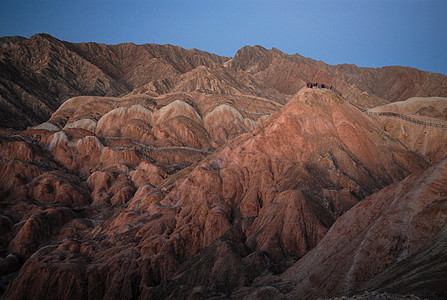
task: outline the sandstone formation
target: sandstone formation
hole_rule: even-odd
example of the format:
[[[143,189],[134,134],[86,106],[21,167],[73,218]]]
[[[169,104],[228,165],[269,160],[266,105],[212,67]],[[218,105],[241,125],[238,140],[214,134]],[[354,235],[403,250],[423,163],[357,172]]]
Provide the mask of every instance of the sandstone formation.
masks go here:
[[[238,51],[233,58],[223,57],[195,49],[189,50],[169,45],[157,45],[151,44],[137,45],[130,43],[115,45],[108,45],[92,43],[72,43],[61,41],[47,34],[38,34],[28,39],[17,37],[1,37],[0,58],[0,127],[22,129],[44,122],[66,100],[75,96],[121,96],[129,93],[150,95],[154,97],[171,93],[190,93],[236,95],[248,95],[270,99],[283,104],[307,82],[322,82],[329,86],[333,85],[353,104],[363,109],[416,96],[447,96],[446,76],[403,67],[369,68],[360,68],[353,65],[341,65],[333,66],[297,55],[288,55],[275,48],[268,50],[260,46],[245,47]]]
[[[167,101],[164,106],[125,106],[110,105],[110,110],[99,112],[96,133],[75,127],[54,132],[42,129],[28,131],[28,137],[40,135],[39,143],[25,142],[23,137],[5,137],[4,156],[20,155],[21,164],[31,164],[39,155],[55,162],[44,171],[39,165],[33,170],[41,176],[22,187],[22,211],[17,204],[19,198],[10,196],[5,203],[13,224],[21,221],[20,229],[9,235],[7,253],[18,255],[25,263],[5,294],[5,298],[148,298],[152,299],[193,297],[206,298],[218,295],[230,297],[278,297],[292,291],[294,278],[284,277],[279,285],[259,289],[256,285],[276,278],[291,266],[287,274],[318,245],[340,216],[363,203],[365,197],[376,197],[411,174],[423,171],[428,165],[424,158],[407,149],[402,142],[380,129],[380,124],[332,91],[303,88],[287,104],[262,122],[252,132],[247,132],[243,114],[228,104],[221,104],[213,109],[181,100]],[[118,123],[124,114],[128,120],[139,120],[149,130],[175,124],[200,126],[211,141],[213,135],[207,132],[219,125],[219,119],[244,131],[211,154],[206,154],[190,167],[180,170],[154,157],[149,157],[151,147],[127,137],[125,131],[108,131],[115,123],[103,120],[113,113]],[[78,178],[77,189],[55,175],[62,167]],[[86,202],[57,197],[64,185],[71,195],[79,194]],[[169,132],[187,144],[190,134],[180,128]],[[66,125],[76,123],[75,112],[65,113]],[[21,288],[36,280],[36,273],[40,282],[35,288]],[[3,183],[8,183],[12,171],[6,169]],[[173,136],[153,134],[157,138],[170,140]],[[118,136],[106,138],[103,132],[115,132]],[[46,180],[51,174],[58,184]],[[30,210],[29,201],[36,203],[34,210]],[[16,226],[5,221],[5,228]],[[67,106],[54,114],[59,116]],[[51,208],[57,202],[62,208]],[[22,181],[16,181],[16,186],[23,186]],[[199,112],[209,112],[203,117]],[[51,191],[54,196],[45,196]],[[43,229],[45,234],[36,234]]]
[[[222,102],[236,112],[236,117],[246,120],[252,117],[271,113],[279,105],[266,99],[253,99],[256,104],[251,107],[252,111],[244,112],[246,118],[229,104],[244,107],[241,96],[234,96],[229,99],[217,99],[183,94],[168,98],[131,95],[122,98],[85,96],[68,99],[48,121],[24,132],[2,131],[1,195],[6,214],[1,216],[3,233],[1,253],[4,258],[5,278],[2,282],[9,283],[11,274],[17,271],[23,262],[38,250],[47,245],[58,245],[57,250],[91,252],[95,249],[92,242],[83,243],[78,241],[90,233],[101,229],[100,225],[116,211],[120,211],[120,207],[145,207],[147,197],[167,194],[157,188],[172,176],[180,178],[185,175],[175,173],[207,156],[218,144],[212,140],[204,125],[203,118],[196,110],[206,112],[218,103]],[[248,131],[245,125],[243,130],[228,128],[228,136],[219,142],[225,142],[236,135]],[[121,217],[114,221],[115,227],[119,227]],[[5,258],[15,254],[17,261]],[[257,125],[249,123],[251,130]],[[220,126],[216,118],[214,126]],[[225,122],[232,123],[228,117]]]
[[[446,104],[447,98],[443,97],[414,97],[408,99],[404,101],[400,101],[377,107],[370,109],[370,112],[392,112],[403,115],[415,115],[436,118],[443,120],[447,120],[447,115]]]
[[[447,234],[445,223],[446,215],[446,206],[447,160],[443,160],[423,173],[411,175],[403,181],[390,186],[362,201],[338,220],[318,246],[285,273],[283,277],[296,282],[296,288],[292,293],[294,298],[311,299],[317,297],[331,297],[350,294],[366,290],[375,290],[420,295],[424,297],[435,297],[443,298],[447,296],[447,278],[445,271],[447,264],[445,245]]]
[[[217,107],[211,112],[206,115],[204,119],[204,125],[207,130],[210,134],[213,139],[216,143],[223,144],[229,140],[242,133],[247,131],[246,123],[241,113],[236,109],[228,105],[224,104]],[[249,126],[251,125],[250,121],[246,121]]]
[[[251,47],[247,46],[237,52],[234,58],[224,63],[228,68],[238,71],[244,71],[250,74],[263,86],[271,87],[283,93],[288,94],[294,93],[308,82],[322,82],[329,86],[333,85],[351,101],[361,108],[369,108],[379,105],[381,101],[385,100],[389,102],[404,100],[414,96],[440,96],[445,94],[445,76],[441,74],[435,74],[410,68],[396,67],[388,67],[375,69],[371,68],[360,68],[354,65],[345,64],[333,66],[298,55],[287,55],[276,49],[268,50],[260,46]],[[364,100],[359,102],[359,98]]]
[[[198,66],[205,65],[212,66],[221,61],[221,57],[190,51],[172,46],[122,44],[114,46],[102,45],[92,43],[84,44],[74,44],[61,41],[46,34],[39,34],[1,49],[0,55],[1,105],[1,127],[25,128],[30,125],[45,121],[64,101],[71,97],[81,95],[114,96],[126,94],[135,88],[156,79],[163,79],[179,73],[184,73]]]
[[[106,166],[122,165],[127,163],[135,167],[143,161],[158,162],[166,166],[176,164],[186,166],[201,159],[213,150],[238,135],[254,129],[257,125],[257,117],[269,114],[282,105],[266,99],[235,96],[229,99],[218,99],[183,93],[169,95],[168,100],[165,96],[155,98],[151,97],[130,95],[122,98],[100,97],[77,97],[67,100],[52,116],[49,121],[33,128],[43,133],[39,137],[41,146],[53,151],[55,159],[71,170],[84,172]],[[252,102],[251,111],[243,109]],[[210,111],[219,102],[224,103]],[[234,107],[240,107],[241,111]]]
[[[447,98],[437,97],[430,97],[426,98],[419,97],[372,108],[367,112],[382,124],[383,129],[401,140],[412,150],[425,156],[432,162],[438,162],[445,158],[447,154]]]
[[[402,144],[378,129],[375,123],[330,91],[314,91],[305,89],[298,94],[264,128],[254,131],[254,136],[248,135],[240,136],[217,154],[210,157],[197,168],[160,202],[163,207],[182,208],[177,218],[177,234],[190,241],[182,251],[193,254],[205,247],[237,223],[246,237],[246,243],[249,248],[264,251],[274,260],[280,261],[290,255],[300,257],[317,244],[337,217],[364,197],[418,169],[422,169],[427,165],[422,159],[409,153]],[[287,214],[297,210],[303,212],[301,217]],[[187,219],[186,227],[181,226],[179,219]],[[384,153],[396,153],[392,157]],[[195,229],[191,228],[192,224],[199,226]],[[387,147],[386,151],[376,147]],[[355,145],[369,145],[361,148]],[[369,174],[378,174],[374,178]],[[202,221],[191,221],[195,218]],[[282,220],[288,220],[286,225]],[[375,153],[382,157],[377,158]]]
[[[0,128],[0,296],[4,299],[290,299],[312,299],[322,297],[397,297],[410,294],[430,298],[446,298],[445,254],[446,146],[446,76],[395,66],[376,69],[346,65],[332,66],[297,55],[287,55],[276,49],[268,50],[258,46],[241,48],[232,59],[194,49],[188,50],[173,46],[121,44],[70,43],[42,34],[29,38],[0,38],[0,127],[29,128],[22,131]],[[332,89],[306,89],[308,82],[323,82]]]
[[[6,37],[0,37],[0,48],[6,48],[19,43],[25,40],[26,40],[26,38],[18,36],[8,36]]]

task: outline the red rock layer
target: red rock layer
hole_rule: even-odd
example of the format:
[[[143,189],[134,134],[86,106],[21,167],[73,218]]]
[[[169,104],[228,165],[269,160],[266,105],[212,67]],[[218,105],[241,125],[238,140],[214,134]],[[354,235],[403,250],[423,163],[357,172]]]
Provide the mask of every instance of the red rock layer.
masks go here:
[[[392,101],[403,100],[413,96],[446,96],[446,76],[403,67],[369,68],[360,68],[353,65],[342,65],[332,66],[297,55],[288,55],[276,49],[268,50],[258,46],[241,48],[233,58],[223,57],[197,50],[187,50],[176,46],[147,44],[143,45],[135,45],[130,43],[115,45],[106,45],[93,43],[74,43],[64,42],[45,34],[38,34],[28,39],[12,38],[1,38],[2,44],[0,51],[0,127],[20,129],[43,122],[66,100],[75,96],[119,96],[131,92],[135,94],[144,94],[155,97],[163,94],[182,92],[195,92],[203,94],[234,95],[247,95],[265,98],[283,103],[308,82],[324,82],[327,86],[334,85],[352,104],[365,109]]]
[[[447,229],[445,225],[447,208],[446,196],[447,172],[447,160],[444,160],[422,173],[415,174],[374,194],[357,205],[338,220],[318,246],[310,252],[284,274],[283,278],[291,280],[297,283],[292,295],[293,298],[310,299],[317,297],[331,297],[352,294],[367,290],[375,290],[419,295],[425,297],[445,298],[447,294],[447,277],[445,273],[447,262],[445,247]]]
[[[41,131],[40,143],[49,149],[56,162],[52,169],[68,168],[68,177],[78,173],[82,183],[74,184],[82,194],[88,188],[87,203],[80,203],[69,210],[70,214],[58,207],[56,197],[45,201],[33,195],[22,203],[23,211],[17,213],[16,199],[11,197],[5,206],[16,212],[14,224],[22,220],[20,234],[11,235],[10,244],[26,262],[6,293],[5,298],[151,298],[211,297],[220,294],[227,295],[241,287],[255,284],[272,275],[281,273],[319,244],[338,217],[364,198],[412,173],[425,169],[429,165],[423,158],[410,151],[399,141],[380,129],[376,122],[330,90],[313,90],[304,88],[288,104],[265,120],[254,131],[240,135],[190,169],[185,169],[165,180],[170,169],[153,163],[138,147],[123,147],[123,140],[119,140],[122,148],[106,144],[83,129],[72,128],[57,132]],[[203,119],[191,105],[172,101],[173,106],[154,112],[150,121],[179,118],[178,108],[186,109],[187,120],[196,123]],[[10,151],[13,144],[6,142],[3,148],[5,153],[23,153],[23,163],[29,164],[33,154],[25,147],[37,147],[26,143],[23,151]],[[35,239],[33,233],[43,228],[49,231]],[[28,191],[22,182],[17,182],[24,195]],[[35,212],[28,213],[33,202],[37,204]],[[231,109],[221,109],[229,115],[235,115]],[[85,156],[96,150],[102,155]],[[272,290],[254,293],[270,295]],[[40,167],[34,172],[45,173]]]
[[[381,124],[383,129],[398,138],[414,151],[423,155],[431,162],[436,163],[444,159],[447,155],[447,98],[437,97],[419,97],[380,106],[367,111],[371,115]]]

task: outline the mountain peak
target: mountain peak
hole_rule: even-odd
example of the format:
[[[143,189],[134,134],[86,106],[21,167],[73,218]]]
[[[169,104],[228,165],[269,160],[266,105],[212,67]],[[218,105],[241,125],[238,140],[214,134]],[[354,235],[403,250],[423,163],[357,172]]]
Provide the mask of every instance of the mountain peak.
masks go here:
[[[247,45],[238,50],[235,56],[235,58],[242,56],[243,56],[250,55],[248,56],[255,55],[260,55],[269,51],[265,48],[259,45],[251,46]]]
[[[54,42],[60,42],[62,41],[53,36],[49,34],[45,33],[39,33],[30,37],[30,40],[43,39]]]

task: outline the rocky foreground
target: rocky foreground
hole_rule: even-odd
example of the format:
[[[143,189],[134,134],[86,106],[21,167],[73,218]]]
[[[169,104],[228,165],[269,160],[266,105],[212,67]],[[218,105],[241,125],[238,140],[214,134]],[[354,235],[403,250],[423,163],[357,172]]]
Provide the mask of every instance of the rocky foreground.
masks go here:
[[[187,50],[172,46],[72,44],[42,34],[29,39],[3,38],[0,53],[0,90],[3,128],[0,132],[0,291],[3,299],[345,299],[445,299],[447,295],[447,105],[445,76],[406,68],[365,69],[347,65],[331,66],[295,55],[291,56],[257,46],[243,48],[231,59],[196,50]],[[337,89],[307,89],[304,83],[323,80]]]

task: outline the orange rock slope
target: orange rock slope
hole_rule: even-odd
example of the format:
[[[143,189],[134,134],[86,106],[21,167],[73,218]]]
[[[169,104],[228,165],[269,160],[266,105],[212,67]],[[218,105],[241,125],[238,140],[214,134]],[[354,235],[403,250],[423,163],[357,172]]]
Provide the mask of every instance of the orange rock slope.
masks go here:
[[[16,37],[0,37],[0,113],[0,128],[22,129],[44,122],[66,100],[76,96],[122,96],[128,94],[146,94],[154,97],[175,93],[193,93],[235,96],[248,95],[277,101],[283,104],[302,87],[308,82],[319,82],[334,86],[352,103],[364,109],[412,97],[447,96],[446,76],[404,67],[364,68],[346,64],[333,66],[295,54],[290,56],[274,48],[269,50],[259,46],[246,46],[239,50],[233,58],[220,56],[194,49],[187,50],[176,46],[148,44],[138,45],[127,43],[116,45],[108,45],[92,43],[72,43],[59,40],[47,34],[37,34],[28,39]]]
[[[404,101],[400,101],[390,104],[376,107],[368,110],[368,113],[376,119],[381,124],[383,129],[401,140],[412,150],[425,156],[432,162],[436,163],[443,159],[447,156],[447,98],[439,97],[415,97]]]
[[[14,265],[11,259],[0,262],[9,270],[20,271],[7,290],[4,298],[159,298],[262,297],[268,295],[318,296],[331,295],[330,290],[312,293],[313,285],[299,285],[302,277],[311,280],[298,266],[309,266],[308,272],[320,272],[311,268],[315,252],[335,229],[331,229],[357,211],[359,222],[371,224],[363,214],[373,219],[378,217],[371,199],[382,199],[397,186],[408,186],[409,193],[397,190],[394,203],[411,195],[411,188],[426,185],[415,182],[416,175],[429,167],[426,159],[410,150],[399,140],[381,129],[381,125],[332,91],[303,88],[286,105],[266,118],[262,117],[254,124],[253,116],[271,113],[276,105],[265,99],[234,96],[225,103],[217,96],[204,97],[195,94],[167,95],[154,98],[87,98],[73,99],[62,106],[42,128],[19,133],[4,132],[2,138],[2,204],[5,209],[1,228],[5,231],[3,253],[12,255],[20,262]],[[383,260],[378,273],[367,271],[377,251],[357,262],[355,276],[349,279],[353,288],[339,291],[350,293],[384,285],[385,276],[375,277],[376,285],[368,281],[406,254],[416,253],[431,243],[423,242],[441,227],[425,227],[419,222],[404,247]],[[329,257],[321,262],[329,265],[328,270],[358,257],[344,252],[334,261]],[[374,235],[370,242],[378,241],[385,256],[400,240],[391,239],[380,240],[380,235]],[[446,188],[436,183],[437,190],[427,189],[427,201],[442,200]],[[336,245],[346,245],[353,228],[348,224],[340,229]],[[389,221],[387,233],[394,237],[403,232],[397,223]],[[242,100],[253,100],[252,112],[243,108]],[[442,218],[442,211],[434,205],[432,213]],[[407,219],[406,205],[397,212]],[[84,105],[78,108],[75,101],[83,101]]]
[[[445,159],[422,173],[415,174],[378,192],[361,202],[339,219],[317,247],[310,252],[284,274],[283,278],[295,282],[295,288],[291,294],[291,298],[310,299],[317,297],[331,297],[358,293],[367,290],[373,290],[413,294],[431,298],[441,299],[447,296],[447,277],[445,272],[447,265],[447,255],[445,245],[447,237],[446,219],[447,215],[447,160]]]

